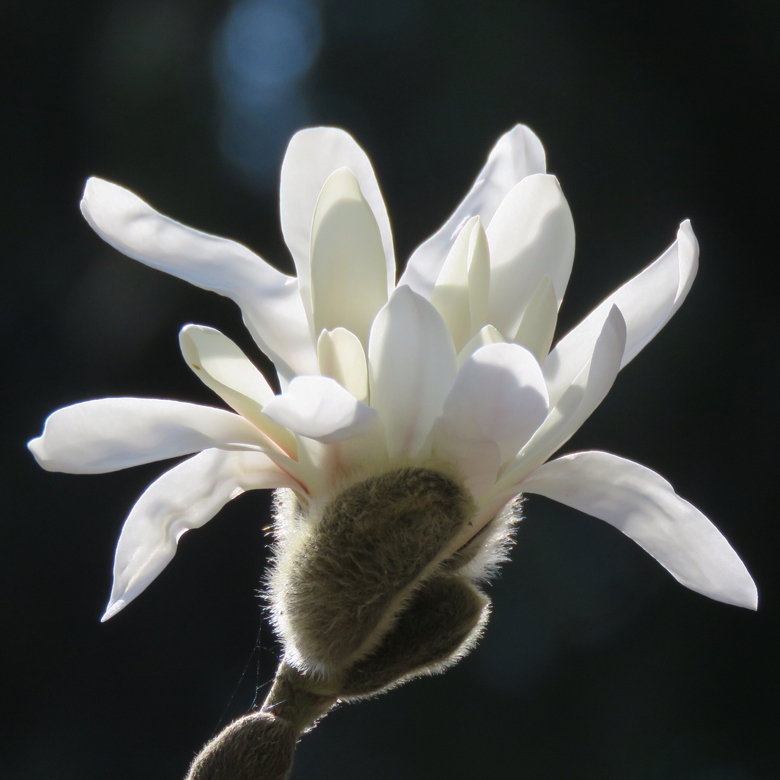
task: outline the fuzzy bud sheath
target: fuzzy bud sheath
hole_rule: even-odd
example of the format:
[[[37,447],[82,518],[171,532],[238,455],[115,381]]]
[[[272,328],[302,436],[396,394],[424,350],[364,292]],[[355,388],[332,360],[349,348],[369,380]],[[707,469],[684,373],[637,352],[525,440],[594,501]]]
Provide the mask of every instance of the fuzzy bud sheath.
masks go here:
[[[485,628],[491,603],[475,583],[486,578],[504,557],[517,507],[503,513],[464,546],[453,550],[453,543],[474,515],[474,501],[457,476],[443,472],[439,463],[436,468],[409,466],[363,478],[341,486],[321,502],[306,501],[287,489],[277,492],[274,561],[267,583],[273,623],[285,649],[273,686],[261,709],[235,721],[213,739],[196,758],[186,780],[282,780],[290,774],[297,739],[340,702],[372,696],[417,676],[442,672],[469,652]]]

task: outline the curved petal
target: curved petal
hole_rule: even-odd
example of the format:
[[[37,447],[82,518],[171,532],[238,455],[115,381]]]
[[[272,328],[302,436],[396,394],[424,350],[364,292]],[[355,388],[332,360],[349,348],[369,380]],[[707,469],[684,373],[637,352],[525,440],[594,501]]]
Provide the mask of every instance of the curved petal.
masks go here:
[[[179,338],[183,356],[196,375],[238,413],[254,424],[268,439],[267,446],[276,446],[284,453],[294,458],[297,450],[295,437],[291,432],[277,425],[262,412],[263,405],[274,398],[274,392],[264,377],[244,354],[237,345],[217,330],[203,326],[187,325],[180,331]]]
[[[463,348],[457,355],[457,367],[459,371],[463,365],[471,356],[478,349],[489,344],[502,343],[506,341],[502,335],[496,328],[491,325],[484,325],[477,333]]]
[[[247,326],[260,347],[274,362],[281,375],[288,380],[296,373],[312,373],[316,371],[316,358],[296,279],[282,274],[241,244],[189,228],[158,213],[130,191],[101,179],[91,178],[87,183],[81,203],[81,210],[91,227],[106,241],[121,252],[149,266],[166,272],[200,287],[229,297],[240,306]]]
[[[486,439],[477,441],[461,438],[441,424],[441,417],[434,426],[433,447],[435,455],[446,461],[454,461],[457,465],[467,489],[477,499],[490,490],[494,485],[502,461],[500,449],[496,442]]]
[[[338,442],[366,433],[375,425],[378,416],[376,411],[360,402],[332,378],[320,376],[304,376],[293,379],[285,393],[274,398],[264,409],[265,414],[276,422],[300,435],[328,444]]]
[[[456,359],[453,343],[444,321],[433,306],[421,296],[403,286],[396,289],[385,307],[378,313],[372,328],[369,343],[369,382],[371,406],[380,413],[387,435],[388,454],[392,458],[402,454],[416,455],[425,443],[435,419],[439,416],[456,374]]]
[[[341,168],[348,168],[356,178],[363,196],[369,205],[378,226],[385,257],[388,290],[394,286],[396,273],[391,228],[385,205],[371,164],[366,154],[349,134],[339,128],[317,127],[302,130],[295,134],[289,143],[282,166],[280,198],[281,220],[283,236],[294,260],[304,306],[311,322],[310,253],[313,218],[315,206],[326,181],[333,172]]]
[[[244,446],[260,448],[267,444],[252,424],[240,416],[221,409],[168,400],[133,398],[106,398],[77,404],[57,410],[47,418],[42,435],[27,444],[40,465],[46,470],[86,474],[103,473],[188,454],[209,448],[235,449]]]
[[[525,477],[537,468],[562,447],[583,424],[604,399],[611,388],[619,371],[626,337],[626,326],[619,309],[614,305],[596,342],[591,359],[585,366],[572,384],[551,409],[546,419],[517,457],[508,465],[497,486],[497,491],[509,490],[509,495]]]
[[[562,395],[588,360],[602,326],[612,306],[617,304],[626,319],[627,339],[621,367],[626,366],[662,328],[682,303],[690,289],[698,267],[698,244],[688,220],[680,225],[676,241],[653,263],[607,298],[555,346],[543,366],[553,404]]]
[[[541,142],[527,126],[517,125],[498,140],[470,191],[438,232],[422,244],[412,255],[399,283],[408,285],[412,290],[425,297],[429,297],[444,262],[462,224],[471,217],[479,215],[485,227],[489,225],[500,204],[511,189],[527,175],[546,172],[545,154]]]
[[[470,238],[468,257],[468,278],[470,325],[470,336],[474,335],[489,322],[490,261],[489,245],[485,231],[480,220],[472,232]]]
[[[324,184],[315,208],[312,228],[310,276],[313,332],[316,338],[322,330],[343,327],[355,334],[366,347],[370,328],[376,312],[387,302],[391,282],[387,278],[385,255],[377,222],[368,203],[363,196],[357,179],[348,168],[340,168],[331,175]]]
[[[513,341],[524,346],[532,352],[541,365],[549,353],[557,323],[558,306],[555,292],[550,277],[545,275],[539,283],[524,312]]]
[[[337,328],[331,331],[323,330],[320,334],[317,345],[319,366],[321,375],[331,377],[338,382],[361,403],[368,403],[368,379],[366,355],[363,346],[356,336],[344,328]]]
[[[559,307],[567,286],[572,267],[575,245],[575,236],[572,215],[556,177],[549,175],[539,174],[527,177],[515,186],[501,204],[487,230],[491,261],[489,321],[502,332],[510,334],[516,332],[522,315],[541,280],[546,275],[550,277]]]
[[[548,411],[547,391],[540,366],[534,357],[527,349],[515,344],[500,343],[485,346],[477,350],[463,365],[445,402],[439,424],[443,430],[458,438],[475,442],[490,441],[498,444],[502,461],[515,455],[544,421]]]
[[[523,491],[540,494],[606,521],[635,541],[686,587],[716,600],[753,609],[757,608],[757,589],[744,564],[719,531],[700,511],[676,494],[670,484],[655,472],[634,462],[603,452],[584,452],[566,456],[544,465],[522,483]]]
[[[430,302],[438,311],[448,328],[453,339],[456,351],[460,349],[467,343],[471,336],[469,273],[469,250],[471,243],[471,235],[479,226],[479,217],[475,217],[468,221],[459,233],[443,265],[430,296]]]
[[[278,469],[268,457],[261,453],[247,452],[227,452],[215,449],[208,449],[165,473],[144,492],[133,508],[123,527],[115,553],[113,589],[102,622],[110,619],[141,593],[153,581],[175,556],[179,539],[186,531],[203,526],[227,503],[246,491],[254,489],[286,487],[300,490],[300,485]]]
[[[191,367],[197,371],[207,372],[203,381],[209,386],[208,378],[231,389],[261,406],[269,402],[276,395],[263,375],[235,343],[216,329],[199,325],[189,324],[184,326],[180,332],[180,343],[185,359],[198,363]]]
[[[431,302],[442,316],[452,336],[456,350],[460,350],[478,330],[487,323],[490,270],[490,254],[486,236],[478,216],[468,221],[459,234],[442,268],[430,297]]]

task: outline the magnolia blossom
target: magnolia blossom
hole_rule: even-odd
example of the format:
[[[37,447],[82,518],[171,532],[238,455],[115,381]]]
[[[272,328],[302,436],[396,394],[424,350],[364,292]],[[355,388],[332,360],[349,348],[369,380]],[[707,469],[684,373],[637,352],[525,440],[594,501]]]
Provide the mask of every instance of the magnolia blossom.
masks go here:
[[[682,584],[713,599],[755,609],[757,590],[742,561],[711,522],[651,469],[606,452],[580,452],[550,460],[601,403],[619,373],[673,316],[688,294],[697,269],[698,245],[689,221],[681,223],[675,241],[658,259],[602,302],[551,349],[558,315],[571,270],[576,240],[571,214],[556,177],[546,173],[544,149],[530,129],[519,125],[499,139],[471,190],[442,227],[412,254],[397,284],[393,242],[386,208],[369,159],[349,134],[331,127],[302,130],[290,142],[281,171],[281,226],[298,274],[288,277],[241,244],[196,231],[161,215],[131,192],[98,178],[89,179],[80,207],[87,221],[106,242],[138,261],[235,300],[256,343],[278,369],[279,395],[237,345],[214,328],[187,324],[180,333],[181,351],[190,368],[231,410],[168,400],[106,397],[54,411],[29,447],[45,470],[98,474],[158,460],[191,456],[162,475],[140,498],[125,522],[116,551],[113,588],[104,620],[113,616],[141,593],[174,557],[181,535],[210,521],[224,504],[250,489],[279,488],[275,565],[268,581],[274,621],[292,667],[321,673],[350,668],[379,648],[425,584],[445,575],[474,583],[485,577],[503,553],[515,497],[528,492],[543,495],[606,521],[638,543]],[[310,571],[315,556],[352,598],[351,605],[311,602],[330,580]],[[414,494],[420,520],[401,533],[383,514],[383,505],[402,506]],[[346,513],[349,504],[374,514],[360,520],[361,541],[355,543]],[[395,574],[370,592],[372,556],[382,556],[381,569]],[[384,605],[353,638],[342,639],[376,602]],[[456,646],[466,649],[465,635],[484,625],[484,615],[471,621]],[[318,639],[311,612],[319,613],[327,641]],[[319,530],[340,525],[327,540]]]

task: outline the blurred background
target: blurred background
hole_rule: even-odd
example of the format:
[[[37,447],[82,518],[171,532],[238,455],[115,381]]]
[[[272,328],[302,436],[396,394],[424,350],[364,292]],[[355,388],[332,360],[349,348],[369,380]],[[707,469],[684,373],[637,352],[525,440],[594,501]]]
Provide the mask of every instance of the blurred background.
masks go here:
[[[756,614],[707,600],[682,588],[648,556],[606,524],[536,497],[528,499],[512,559],[490,590],[496,609],[478,650],[445,676],[419,680],[378,699],[336,711],[300,743],[294,779],[433,780],[502,777],[530,780],[761,780],[778,777],[780,701],[777,486],[778,286],[769,273],[777,263],[777,128],[771,116],[780,92],[780,5],[769,0],[726,1],[408,0],[78,0],[2,0],[0,6],[2,301],[5,376],[0,384],[3,445],[0,582],[4,666],[0,766],[2,780],[180,780],[201,744],[264,695],[279,651],[255,595],[265,566],[270,496],[256,491],[230,504],[210,525],[183,538],[176,560],[135,604],[104,626],[98,622],[109,593],[114,545],[127,511],[165,464],[91,477],[45,473],[23,447],[55,408],[95,397],[132,395],[217,403],[178,354],[177,330],[188,321],[219,327],[267,369],[232,303],[126,259],[93,234],[77,210],[89,174],[119,182],[183,223],[242,242],[285,271],[293,271],[278,224],[278,174],[286,142],[295,129],[320,123],[345,127],[372,158],[389,208],[400,260],[439,226],[466,191],[496,138],[518,121],[538,132],[570,202],[578,231],[577,259],[559,325],[562,335],[609,292],[661,253],[684,218],[691,218],[703,249],[699,276],[681,312],[621,375],[608,399],[566,448],[613,451],[656,469],[715,521],[744,559],[758,583],[762,604]]]

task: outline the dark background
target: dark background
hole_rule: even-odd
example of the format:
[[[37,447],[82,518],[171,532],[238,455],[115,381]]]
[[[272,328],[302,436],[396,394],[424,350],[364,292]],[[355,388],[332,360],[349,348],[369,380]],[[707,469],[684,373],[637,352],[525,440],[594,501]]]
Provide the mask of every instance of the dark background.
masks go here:
[[[775,0],[640,2],[345,0],[255,2],[252,13],[207,0],[3,0],[0,4],[2,304],[3,515],[0,530],[3,665],[0,776],[4,780],[181,780],[196,749],[230,719],[246,711],[272,676],[278,649],[255,596],[265,559],[269,495],[252,492],[225,508],[213,523],[183,538],[176,560],[135,604],[104,626],[98,622],[109,592],[113,550],[124,516],[163,463],[98,477],[48,474],[37,467],[23,446],[55,408],[99,396],[132,395],[216,402],[180,359],[176,332],[188,321],[220,327],[263,365],[232,303],[139,265],[107,247],[86,225],[76,208],[85,179],[92,173],[119,182],[186,224],[241,241],[290,272],[278,224],[278,171],[286,140],[297,127],[329,123],[349,129],[371,155],[388,204],[400,259],[437,228],[466,190],[498,135],[520,120],[539,133],[571,204],[578,232],[577,260],[561,318],[561,333],[670,244],[680,221],[690,216],[703,249],[699,276],[681,312],[621,375],[608,399],[566,449],[606,449],[657,469],[718,524],[745,561],[760,587],[761,609],[754,614],[689,593],[632,543],[604,524],[539,498],[530,498],[511,562],[491,589],[495,610],[487,634],[474,654],[444,676],[417,681],[384,697],[335,712],[300,744],[294,778],[601,780],[759,780],[779,777],[780,678],[777,489],[778,286],[769,274],[777,264],[777,108],[780,79],[780,5]]]

